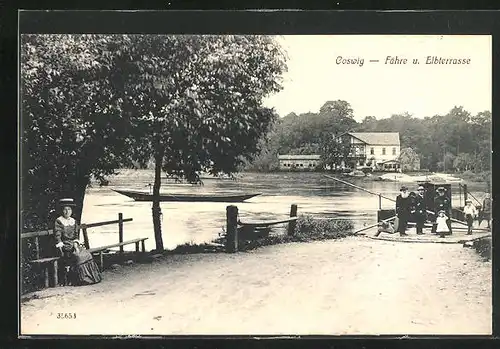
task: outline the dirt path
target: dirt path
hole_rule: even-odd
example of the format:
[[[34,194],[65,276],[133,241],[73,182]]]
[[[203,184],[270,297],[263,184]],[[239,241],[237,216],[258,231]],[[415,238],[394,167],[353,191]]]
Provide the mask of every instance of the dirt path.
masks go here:
[[[262,248],[248,253],[171,256],[157,263],[128,266],[120,270],[105,272],[102,284],[75,288],[69,287],[45,290],[37,294],[43,298],[27,301],[22,306],[22,334],[113,334],[124,335],[147,334],[421,334],[491,334],[491,263],[482,262],[475,252],[458,244],[416,244],[375,241],[360,237],[341,240],[302,244],[288,244]],[[77,313],[74,320],[57,319],[57,312]]]

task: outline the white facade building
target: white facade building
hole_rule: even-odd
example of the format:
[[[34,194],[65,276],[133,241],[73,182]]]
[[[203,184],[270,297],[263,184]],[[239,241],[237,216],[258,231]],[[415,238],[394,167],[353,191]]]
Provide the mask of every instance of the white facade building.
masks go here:
[[[337,141],[345,144],[349,144],[350,148],[350,152],[347,161],[342,161],[340,167],[354,169],[362,167],[370,167],[374,170],[395,172],[400,170],[399,156],[401,151],[399,133],[397,132],[347,132],[336,137]],[[315,170],[320,164],[320,155],[278,155],[280,170],[288,171],[297,170]]]
[[[279,166],[280,170],[288,171],[295,170],[300,170],[304,171],[308,170],[313,171],[320,163],[320,155],[278,155],[279,162]]]
[[[379,170],[390,170],[394,171],[400,168],[398,159],[401,151],[399,133],[395,132],[348,132],[337,137],[339,141],[351,144],[351,151],[348,158],[347,165],[345,162],[343,167],[347,167],[354,168],[367,166]]]

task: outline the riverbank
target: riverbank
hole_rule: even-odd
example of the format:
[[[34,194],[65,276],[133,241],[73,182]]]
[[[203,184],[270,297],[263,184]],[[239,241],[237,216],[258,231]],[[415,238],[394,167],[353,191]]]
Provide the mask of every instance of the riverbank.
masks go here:
[[[48,289],[35,293],[36,298],[22,303],[21,328],[23,334],[117,334],[121,335],[148,334],[420,334],[491,334],[491,262],[485,262],[471,249],[464,248],[459,244],[407,244],[372,240],[361,237],[350,237],[345,239],[306,243],[293,243],[259,248],[245,253],[221,254],[168,255],[150,264],[136,264],[104,272],[104,282],[91,286]],[[76,319],[66,320],[57,319],[57,313],[76,313]]]

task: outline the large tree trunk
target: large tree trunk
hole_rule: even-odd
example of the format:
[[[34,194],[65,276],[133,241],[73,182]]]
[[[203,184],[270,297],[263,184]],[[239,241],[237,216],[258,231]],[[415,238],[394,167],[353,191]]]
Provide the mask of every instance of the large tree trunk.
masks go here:
[[[81,223],[81,219],[83,211],[85,193],[89,182],[89,174],[78,174],[75,182],[74,193],[74,199],[77,205],[75,211],[74,209],[73,217],[77,222]]]
[[[161,215],[160,200],[161,174],[161,170],[164,152],[164,149],[159,149],[155,156],[155,176],[153,188],[153,196],[152,213],[154,229],[154,233],[156,245],[156,251],[160,252],[164,250],[162,235],[161,226]]]

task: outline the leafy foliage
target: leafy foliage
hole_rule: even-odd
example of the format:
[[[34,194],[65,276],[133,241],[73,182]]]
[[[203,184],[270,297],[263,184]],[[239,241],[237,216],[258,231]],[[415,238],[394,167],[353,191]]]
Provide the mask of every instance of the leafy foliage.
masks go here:
[[[146,166],[153,158],[155,165],[153,219],[158,249],[162,250],[159,201],[160,171],[193,181],[199,180],[199,171],[206,171],[214,174],[235,172],[244,161],[250,159],[258,150],[257,140],[266,133],[277,116],[272,109],[263,107],[263,98],[281,89],[281,75],[286,69],[286,57],[272,36],[128,35],[27,35],[22,38],[21,46],[23,154],[23,209],[37,217],[36,226],[51,220],[47,218],[55,200],[62,195],[75,197],[81,208],[85,190],[91,176],[102,181],[120,167]]]
[[[324,134],[322,138],[320,148],[319,150],[321,162],[324,167],[331,169],[335,169],[336,167],[341,165],[342,161],[346,161],[349,153],[351,151],[351,147],[350,143],[346,142],[344,137],[335,138],[328,134]]]
[[[339,133],[347,131],[364,132],[399,132],[402,149],[411,148],[420,159],[420,167],[431,171],[440,170],[451,170],[462,171],[465,165],[463,160],[467,159],[467,167],[479,173],[491,169],[491,127],[492,117],[489,111],[480,112],[476,115],[472,115],[461,107],[454,106],[447,114],[422,118],[416,118],[408,113],[396,114],[379,120],[372,116],[367,116],[360,122],[356,122],[353,118],[353,113],[347,102],[343,101],[327,102],[320,109],[320,113],[307,113],[299,115],[291,113],[278,120],[275,133],[268,136],[276,142],[271,142],[277,153],[284,154],[321,154],[325,165],[332,165],[338,160],[338,146],[329,142]],[[329,113],[331,109],[335,110],[333,117],[325,117]],[[336,120],[329,123],[324,120]],[[455,160],[458,155],[460,160]]]
[[[101,179],[129,160],[122,151],[127,145],[128,123],[122,112],[123,102],[116,93],[115,75],[112,69],[114,57],[110,53],[118,45],[116,36],[74,35],[23,35],[21,39],[21,83],[22,163],[23,167],[22,188],[24,217],[31,216],[32,220],[28,223],[38,227],[47,221],[49,211],[55,207],[55,200],[62,196],[74,196],[81,208],[85,187],[91,174],[97,179]],[[77,219],[81,212],[77,211]]]
[[[146,160],[159,151],[163,152],[162,168],[165,172],[196,180],[198,171],[207,171],[214,174],[235,172],[245,157],[249,157],[257,151],[256,140],[268,131],[270,123],[277,117],[271,109],[262,107],[262,101],[265,96],[280,89],[279,78],[286,67],[279,46],[268,36],[136,36],[133,40],[147,44],[147,51],[135,53],[139,57],[128,64],[137,65],[136,74],[129,74],[127,84],[131,99],[134,95],[133,112],[141,116],[136,122],[137,137],[135,157]],[[162,56],[170,59],[159,60]]]
[[[416,151],[411,148],[411,147],[402,148],[399,157],[400,165],[403,172],[406,171],[420,170],[420,158]]]

